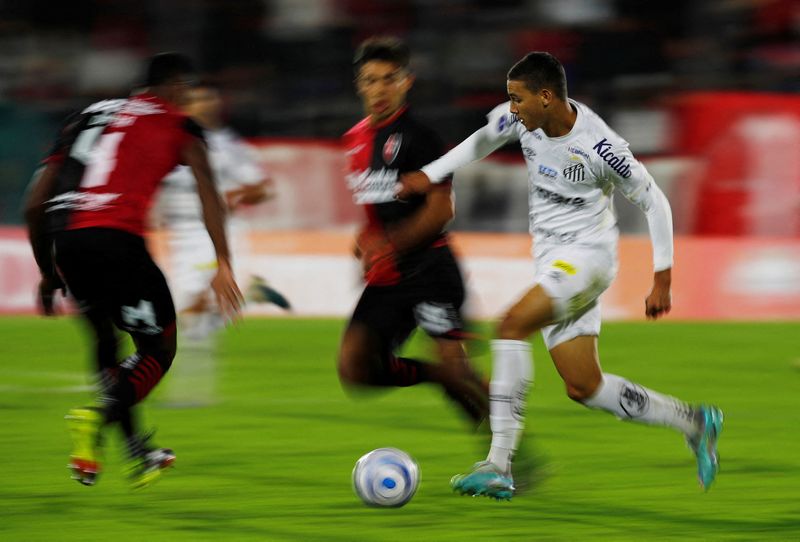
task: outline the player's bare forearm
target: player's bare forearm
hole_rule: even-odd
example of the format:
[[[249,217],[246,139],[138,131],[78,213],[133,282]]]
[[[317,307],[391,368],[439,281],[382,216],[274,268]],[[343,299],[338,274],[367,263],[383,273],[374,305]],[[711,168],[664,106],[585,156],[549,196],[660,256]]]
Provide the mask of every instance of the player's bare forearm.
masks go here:
[[[670,312],[671,308],[671,268],[654,272],[654,278],[653,287],[645,302],[646,306],[646,316],[650,319],[656,319]]]
[[[45,225],[45,202],[52,197],[55,187],[55,182],[60,166],[53,164],[48,164],[38,173],[37,177],[32,180],[30,189],[26,200],[24,213],[28,231],[29,238],[35,259],[43,275],[50,275],[51,264],[49,254],[49,239]]]
[[[265,179],[256,184],[243,186],[239,188],[231,190],[225,193],[225,198],[229,209],[235,209],[242,205],[255,205],[273,198],[274,194],[270,193],[267,188],[270,183],[270,179]]]
[[[226,213],[226,209],[222,199],[216,189],[212,173],[208,160],[204,144],[198,140],[188,145],[184,150],[184,163],[190,166],[195,177],[202,208],[203,219],[214,247],[219,262],[230,262],[230,255],[224,227]]]
[[[403,253],[425,244],[436,238],[444,229],[454,215],[453,203],[449,186],[440,186],[430,191],[427,195],[425,203],[418,212],[402,222],[387,229],[386,234],[389,241],[397,252]]]
[[[428,193],[432,189],[434,185],[425,173],[421,171],[414,171],[401,175],[400,181],[397,186],[396,197],[399,199],[406,199],[415,194],[421,194]]]

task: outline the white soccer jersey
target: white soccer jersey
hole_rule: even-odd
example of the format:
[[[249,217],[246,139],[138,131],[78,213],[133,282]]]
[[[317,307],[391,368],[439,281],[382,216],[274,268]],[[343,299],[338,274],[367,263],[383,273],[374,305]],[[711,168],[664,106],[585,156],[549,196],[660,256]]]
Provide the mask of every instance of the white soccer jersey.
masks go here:
[[[672,267],[673,252],[671,211],[667,200],[643,165],[634,158],[626,141],[618,135],[595,113],[582,103],[568,100],[577,112],[576,121],[568,135],[550,138],[540,129],[528,131],[510,111],[510,103],[501,104],[489,113],[487,124],[445,155],[422,169],[434,183],[460,167],[485,156],[509,142],[519,140],[528,169],[530,230],[535,246],[572,244],[585,245],[615,245],[619,236],[612,204],[614,187],[646,214],[653,248],[655,271]]]
[[[256,184],[267,176],[253,155],[252,149],[245,143],[230,129],[225,128],[217,130],[204,130],[209,152],[209,162],[215,176],[218,191],[222,194],[230,190],[244,186]],[[190,168],[186,166],[179,166],[165,178],[162,185],[158,210],[161,218],[169,228],[189,228],[196,227],[203,228],[202,207],[197,191],[196,182]]]

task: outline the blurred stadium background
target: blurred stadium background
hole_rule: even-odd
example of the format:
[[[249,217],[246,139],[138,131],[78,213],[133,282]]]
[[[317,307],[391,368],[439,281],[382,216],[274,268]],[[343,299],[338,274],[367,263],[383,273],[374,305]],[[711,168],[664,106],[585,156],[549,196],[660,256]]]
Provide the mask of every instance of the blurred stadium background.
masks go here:
[[[503,99],[506,68],[529,50],[550,50],[566,64],[571,95],[598,111],[646,163],[672,203],[678,244],[676,311],[683,317],[767,318],[800,316],[800,102],[799,3],[791,0],[637,2],[633,0],[365,1],[360,0],[120,1],[78,0],[66,3],[4,0],[0,4],[0,213],[2,253],[0,311],[31,311],[34,268],[17,225],[21,222],[20,204],[30,175],[66,114],[99,98],[124,96],[137,81],[146,57],[161,50],[179,50],[195,57],[205,77],[219,84],[225,95],[228,121],[257,147],[276,184],[277,199],[247,211],[252,250],[238,256],[242,273],[259,272],[293,297],[299,314],[346,315],[359,285],[329,279],[341,275],[308,268],[309,258],[323,252],[328,258],[311,260],[316,265],[346,267],[348,241],[307,238],[305,231],[348,232],[359,219],[342,179],[338,137],[360,117],[360,104],[354,95],[350,60],[355,44],[373,33],[393,33],[409,40],[418,79],[411,98],[417,114],[434,125],[452,146],[482,124],[485,113]],[[477,291],[475,315],[493,317],[526,280],[527,185],[520,153],[513,147],[458,174],[456,232],[486,232],[490,237],[466,236],[461,248]],[[629,291],[607,295],[607,317],[639,318],[640,307],[617,307],[648,281],[643,266],[624,265],[620,284],[637,283]],[[639,211],[616,198],[623,234],[646,234],[646,222]],[[645,262],[646,245],[623,249],[623,258]],[[329,303],[320,303],[319,291],[332,293]]]
[[[227,121],[253,144],[275,183],[277,198],[245,211],[247,227],[239,233],[238,275],[260,274],[292,301],[296,316],[345,317],[360,290],[356,266],[349,255],[351,235],[360,218],[345,187],[338,137],[361,117],[360,104],[354,94],[350,58],[359,40],[380,32],[402,36],[411,44],[417,81],[411,96],[413,108],[453,146],[483,123],[485,113],[505,99],[505,72],[529,50],[548,50],[560,58],[567,70],[571,96],[592,107],[631,144],[671,201],[677,238],[673,320],[710,321],[690,326],[666,325],[661,336],[638,324],[611,326],[611,355],[646,357],[655,342],[683,348],[682,371],[689,371],[702,360],[704,380],[631,365],[627,374],[655,377],[654,387],[708,393],[746,420],[733,455],[733,474],[744,476],[728,490],[759,492],[768,483],[774,500],[756,509],[725,492],[725,463],[711,526],[700,538],[789,539],[799,537],[797,509],[776,503],[797,483],[796,442],[783,441],[771,467],[740,462],[759,440],[782,431],[796,434],[798,347],[800,343],[800,49],[800,4],[795,0],[241,0],[70,0],[0,0],[0,309],[4,343],[47,332],[54,342],[32,350],[20,346],[3,354],[3,457],[20,457],[16,477],[0,495],[19,520],[5,525],[11,540],[49,539],[59,523],[47,514],[102,512],[102,505],[75,498],[59,462],[67,447],[58,416],[82,396],[84,345],[70,323],[47,323],[31,318],[38,273],[21,225],[21,202],[30,176],[66,114],[99,98],[125,96],[151,54],[168,49],[188,53],[225,95]],[[150,539],[212,539],[214,520],[233,529],[216,532],[217,539],[321,539],[340,514],[355,526],[330,537],[337,540],[397,539],[385,530],[394,524],[372,513],[364,520],[346,486],[349,466],[366,448],[395,443],[423,457],[423,476],[442,475],[431,487],[446,494],[446,476],[474,455],[470,446],[454,465],[435,445],[412,436],[414,424],[354,408],[337,388],[332,364],[339,324],[296,323],[304,330],[300,339],[284,339],[294,325],[276,320],[278,311],[258,306],[247,311],[276,318],[228,336],[227,411],[208,411],[202,424],[189,413],[158,414],[177,449],[185,438],[175,424],[203,427],[230,416],[244,416],[247,432],[278,423],[287,432],[271,436],[269,451],[233,432],[223,433],[242,463],[253,460],[278,478],[256,482],[298,489],[260,453],[269,452],[300,472],[307,466],[292,456],[291,446],[309,446],[300,453],[317,459],[326,442],[335,449],[320,463],[338,478],[321,484],[335,495],[333,506],[304,486],[288,502],[298,505],[294,516],[274,494],[268,498],[251,485],[227,517],[235,489],[215,478],[210,485],[165,481],[156,500],[144,504],[113,484],[99,489],[115,511],[132,509],[157,514],[177,498],[179,522],[201,521],[200,531],[173,531],[172,518],[160,515]],[[518,149],[509,148],[457,175],[456,245],[464,260],[474,318],[493,319],[528,284],[530,272],[526,171]],[[600,536],[613,540],[694,536],[709,502],[671,489],[671,458],[651,464],[615,440],[621,454],[634,454],[640,478],[663,476],[654,486],[645,489],[636,474],[610,494],[583,488],[583,475],[609,486],[621,480],[591,469],[598,459],[592,454],[578,472],[559,472],[567,485],[551,487],[537,522],[497,531],[525,538],[538,527],[546,539]],[[272,376],[252,371],[264,359],[294,359],[296,340],[323,345],[297,365],[325,373],[326,381],[306,384],[303,394],[332,394],[324,408],[343,417],[372,416],[374,425],[352,427],[330,416],[353,446],[346,447],[320,428],[311,445],[292,434],[291,396],[265,402],[261,390],[237,387],[235,377],[274,379],[299,372],[284,362]],[[616,198],[622,232],[621,273],[603,300],[606,319],[641,320],[652,271],[645,221],[639,210]],[[554,375],[542,374],[550,389],[532,404],[557,421],[536,423],[558,452],[570,454],[574,447],[557,426],[578,410],[561,397]],[[436,523],[460,508],[435,501],[423,491],[416,498],[434,508],[403,532],[421,540],[459,538]],[[87,541],[121,525],[110,520],[62,538]],[[261,512],[288,523],[279,531],[262,531],[253,518]],[[774,421],[787,415],[792,429],[773,421],[768,432],[753,419],[755,408]],[[24,375],[10,364],[27,355],[43,363]],[[668,514],[648,513],[639,504],[669,499]],[[230,460],[209,452],[197,461],[207,470]],[[51,465],[24,476],[28,453]],[[386,424],[401,426],[392,443],[362,435],[387,435]],[[466,437],[448,435],[442,449],[463,449]],[[190,503],[206,487],[211,500],[197,512]],[[467,511],[488,522],[492,514],[470,501]],[[152,233],[153,246],[169,267],[159,232]],[[310,468],[304,483],[313,485],[328,473]],[[17,404],[34,409],[30,423],[18,419]],[[639,447],[658,439],[646,431],[635,433]],[[577,527],[561,508],[583,509]],[[46,360],[49,349],[70,353],[64,361]],[[45,428],[46,438],[31,439],[29,428]],[[738,371],[757,388],[750,390],[733,377]],[[764,321],[758,324],[714,324],[719,320]],[[255,419],[245,399],[264,407]],[[138,539],[131,523],[120,539]],[[726,372],[725,393],[712,382]],[[197,437],[183,426],[187,449]],[[504,521],[515,521],[513,508],[501,513]],[[234,463],[235,481],[247,467]],[[539,345],[539,368],[547,363]],[[753,372],[756,362],[770,375]],[[599,467],[618,468],[605,458]],[[663,353],[665,367],[675,359]]]

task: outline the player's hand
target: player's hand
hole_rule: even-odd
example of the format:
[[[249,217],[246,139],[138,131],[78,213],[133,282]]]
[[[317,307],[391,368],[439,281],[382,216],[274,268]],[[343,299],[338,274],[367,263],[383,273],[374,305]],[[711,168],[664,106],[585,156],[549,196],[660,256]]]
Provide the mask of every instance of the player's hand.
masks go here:
[[[381,232],[373,230],[364,230],[357,236],[356,248],[360,255],[365,281],[372,285],[382,285],[391,284],[400,278],[395,263],[395,248],[385,235]]]
[[[645,301],[646,309],[646,315],[648,319],[656,319],[670,312],[671,308],[671,269],[655,272],[653,288]]]
[[[47,316],[53,316],[57,314],[55,302],[55,296],[57,291],[61,290],[63,296],[64,291],[64,285],[60,278],[53,276],[43,276],[40,281],[38,289],[38,296],[39,308],[42,313]]]
[[[244,298],[234,278],[233,272],[229,263],[225,261],[221,261],[218,265],[218,270],[211,282],[211,287],[214,292],[219,309],[225,319],[229,321],[235,321],[239,318]]]
[[[397,199],[406,199],[415,194],[424,194],[431,190],[432,184],[427,175],[421,171],[416,171],[402,174],[399,181],[396,186],[396,191],[395,195]]]

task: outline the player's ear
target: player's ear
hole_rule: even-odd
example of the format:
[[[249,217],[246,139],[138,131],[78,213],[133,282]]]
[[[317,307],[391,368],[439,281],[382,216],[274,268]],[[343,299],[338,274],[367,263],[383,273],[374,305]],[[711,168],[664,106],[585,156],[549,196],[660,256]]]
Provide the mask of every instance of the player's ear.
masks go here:
[[[414,74],[410,72],[408,72],[404,78],[402,82],[403,88],[406,91],[410,90],[415,82],[416,78]]]
[[[542,88],[539,93],[539,98],[541,102],[543,108],[547,108],[552,101],[554,96],[552,92],[546,88]]]

